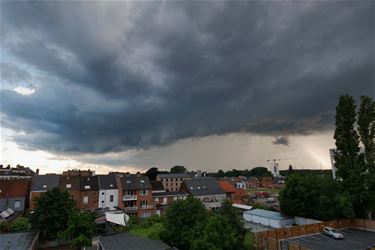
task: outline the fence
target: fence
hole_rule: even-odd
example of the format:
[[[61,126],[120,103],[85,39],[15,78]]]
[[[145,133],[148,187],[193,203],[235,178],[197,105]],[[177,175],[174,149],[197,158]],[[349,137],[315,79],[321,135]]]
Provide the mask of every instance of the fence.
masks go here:
[[[375,231],[375,220],[351,219],[341,219],[343,220],[338,220],[322,222],[313,224],[296,226],[260,232],[254,234],[254,240],[256,247],[256,249],[261,250],[265,249],[274,250],[281,250],[280,240],[295,237],[302,236],[310,234],[320,233],[325,226],[330,226],[334,228],[340,229],[349,228],[356,228]],[[307,248],[297,245],[292,244],[288,244],[287,249],[290,250],[308,250]]]

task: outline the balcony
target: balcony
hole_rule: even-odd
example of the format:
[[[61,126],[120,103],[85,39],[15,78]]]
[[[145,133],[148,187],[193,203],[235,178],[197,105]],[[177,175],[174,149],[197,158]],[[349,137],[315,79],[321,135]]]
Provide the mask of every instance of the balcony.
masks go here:
[[[152,209],[155,207],[152,205],[142,205],[141,208],[144,209]]]
[[[124,210],[125,212],[136,211],[138,210],[138,206],[133,206],[131,207],[124,207]]]
[[[123,197],[123,201],[126,201],[137,200],[137,195],[124,195]]]

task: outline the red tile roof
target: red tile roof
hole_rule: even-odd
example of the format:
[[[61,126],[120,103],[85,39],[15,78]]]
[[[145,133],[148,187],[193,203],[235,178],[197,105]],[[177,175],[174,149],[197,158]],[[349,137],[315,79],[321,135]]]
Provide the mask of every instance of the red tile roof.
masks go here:
[[[29,194],[28,193],[30,182],[30,180],[0,180],[0,196],[1,198],[20,197],[25,197]]]
[[[221,188],[222,189],[227,193],[234,193],[236,192],[236,188],[232,186],[229,182],[222,180],[221,181],[220,179],[219,184]]]

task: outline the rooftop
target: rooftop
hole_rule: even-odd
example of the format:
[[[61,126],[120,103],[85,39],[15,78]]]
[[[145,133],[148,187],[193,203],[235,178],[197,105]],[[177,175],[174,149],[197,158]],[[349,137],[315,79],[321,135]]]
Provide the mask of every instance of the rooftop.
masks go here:
[[[137,190],[148,189],[152,189],[151,183],[150,182],[147,176],[143,176],[132,175],[128,176],[125,176],[121,178],[122,188],[125,190]]]
[[[154,240],[137,236],[134,236],[127,233],[117,233],[108,235],[100,236],[99,241],[104,250],[116,250],[114,249],[123,250],[140,250],[138,249],[147,250],[166,250],[173,249],[163,242],[159,240]]]
[[[254,215],[263,217],[278,220],[282,220],[290,218],[288,217],[287,217],[278,212],[271,211],[262,209],[256,209],[252,210],[244,212],[246,214]]]
[[[99,188],[102,189],[117,189],[117,185],[116,176],[114,175],[98,175],[99,181]]]
[[[38,232],[23,232],[21,233],[10,233],[0,234],[0,249],[5,250],[26,250],[33,249],[33,243],[34,239],[38,236]]]
[[[151,194],[154,196],[152,197],[161,197],[176,196],[186,196],[189,194],[184,192],[178,191],[176,192],[159,192]]]
[[[161,178],[191,178],[191,176],[189,174],[185,173],[171,173],[167,174],[159,174],[158,177]]]
[[[27,196],[28,191],[30,183],[30,180],[22,180],[16,179],[18,180],[1,180],[0,183],[0,197],[4,198],[17,197],[23,197]]]
[[[51,189],[59,186],[59,176],[55,174],[50,174],[48,175],[37,175],[32,177],[31,191],[42,191]]]
[[[209,177],[203,177],[199,178],[194,178],[189,180],[185,180],[184,182],[186,186],[188,192],[195,196],[208,195],[225,194],[225,193],[220,187],[216,179]]]
[[[234,186],[230,183],[226,181],[222,180],[221,180],[218,182],[221,188],[227,193],[234,193],[236,192],[236,188],[234,188]]]

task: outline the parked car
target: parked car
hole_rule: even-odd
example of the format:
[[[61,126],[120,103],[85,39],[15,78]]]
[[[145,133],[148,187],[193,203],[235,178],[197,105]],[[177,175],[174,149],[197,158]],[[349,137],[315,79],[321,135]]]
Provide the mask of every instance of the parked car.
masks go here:
[[[335,229],[331,227],[324,227],[322,233],[323,234],[330,237],[334,239],[342,239],[344,238],[343,234],[340,233]]]

